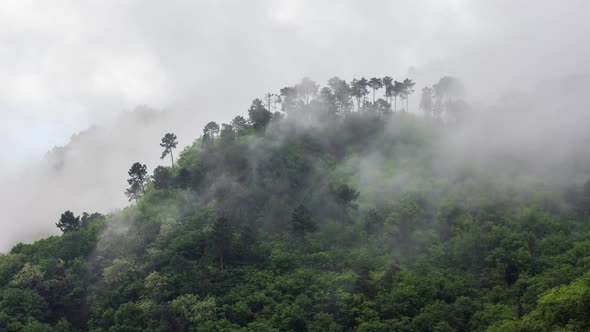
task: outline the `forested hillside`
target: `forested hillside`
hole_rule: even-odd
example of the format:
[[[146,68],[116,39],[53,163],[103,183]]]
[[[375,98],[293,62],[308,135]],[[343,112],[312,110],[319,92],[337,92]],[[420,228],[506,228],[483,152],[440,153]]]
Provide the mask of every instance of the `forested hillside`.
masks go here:
[[[19,244],[0,258],[0,331],[554,331],[590,331],[590,165],[574,143],[554,161],[547,145],[528,149],[503,149],[498,143],[501,135],[474,134],[469,129],[485,124],[501,128],[516,116],[496,111],[494,121],[462,99],[463,88],[458,80],[447,76],[415,97],[412,80],[397,82],[388,77],[345,81],[333,77],[323,89],[309,79],[253,101],[246,116],[237,116],[228,124],[208,123],[203,130],[195,127],[195,141],[180,152],[173,132],[162,137],[162,158],[169,166],[158,166],[151,175],[140,160],[129,169],[129,207],[111,214],[65,212],[61,216],[47,216],[48,223],[57,223],[63,234],[28,244]],[[422,112],[408,112],[409,98],[419,98]]]

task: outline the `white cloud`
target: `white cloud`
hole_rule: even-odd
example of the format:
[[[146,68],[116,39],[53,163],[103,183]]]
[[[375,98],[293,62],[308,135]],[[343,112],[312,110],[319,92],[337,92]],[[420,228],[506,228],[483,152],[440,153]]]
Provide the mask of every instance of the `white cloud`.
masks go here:
[[[590,8],[587,1],[467,1],[460,0],[403,2],[399,1],[375,1],[368,3],[353,1],[179,1],[160,2],[152,1],[19,1],[13,0],[0,3],[0,19],[3,23],[0,33],[0,107],[0,129],[4,129],[23,113],[33,114],[46,132],[55,134],[54,141],[24,142],[21,136],[12,138],[22,147],[37,152],[63,142],[71,133],[96,121],[112,118],[113,114],[138,104],[148,104],[162,108],[191,107],[204,116],[216,108],[215,113],[226,117],[246,107],[250,99],[304,76],[310,76],[322,81],[333,75],[347,76],[389,74],[402,79],[409,67],[426,68],[431,77],[449,73],[465,78],[475,96],[484,97],[507,85],[529,84],[543,77],[588,69],[587,58],[590,54],[584,42],[590,26],[584,15]],[[418,80],[418,86],[432,83]],[[4,153],[13,154],[8,148]]]

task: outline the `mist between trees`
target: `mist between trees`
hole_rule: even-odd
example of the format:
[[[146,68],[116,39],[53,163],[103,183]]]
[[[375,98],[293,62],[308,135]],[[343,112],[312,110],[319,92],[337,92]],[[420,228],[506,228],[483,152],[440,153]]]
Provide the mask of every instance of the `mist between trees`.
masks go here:
[[[533,93],[505,97],[491,108],[468,102],[466,89],[457,78],[446,76],[414,97],[414,83],[409,78],[398,82],[390,78],[354,79],[349,83],[335,76],[323,88],[309,78],[253,101],[247,112],[226,123],[208,122],[194,142],[177,152],[182,137],[165,128],[149,142],[162,149],[154,157],[170,158],[170,166],[158,166],[150,173],[146,161],[131,162],[117,172],[128,177],[126,193],[131,205],[115,213],[76,215],[74,207],[63,213],[56,224],[65,234],[28,244],[19,244],[0,258],[0,323],[15,330],[35,327],[62,330],[331,331],[419,331],[548,330],[560,327],[583,330],[590,326],[584,312],[588,283],[587,265],[590,203],[590,175],[586,105],[582,90],[563,89],[563,100],[544,97],[563,88],[562,81],[550,82]],[[129,116],[157,121],[161,114],[143,110]],[[408,112],[408,98],[419,98],[421,111]],[[57,158],[52,163],[56,172],[69,167]]]

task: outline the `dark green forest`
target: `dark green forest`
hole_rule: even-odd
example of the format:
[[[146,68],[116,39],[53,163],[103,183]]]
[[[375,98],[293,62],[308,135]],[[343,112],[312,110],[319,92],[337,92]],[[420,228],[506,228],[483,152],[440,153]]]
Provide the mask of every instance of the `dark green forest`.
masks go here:
[[[130,166],[128,186],[129,207],[108,214],[65,211],[61,216],[46,216],[64,233],[29,244],[19,244],[0,257],[0,331],[556,331],[590,331],[590,164],[574,159],[557,169],[543,167],[541,158],[513,158],[485,148],[485,140],[469,142],[461,150],[452,146],[462,129],[482,120],[477,111],[462,99],[464,88],[456,78],[448,77],[414,95],[414,83],[409,79],[399,82],[387,77],[346,81],[333,77],[324,88],[309,79],[254,100],[249,109],[226,124],[208,123],[203,129],[195,128],[195,141],[181,151],[176,135],[162,128],[162,163],[151,172],[141,161]],[[409,109],[410,97],[420,102],[421,111]]]

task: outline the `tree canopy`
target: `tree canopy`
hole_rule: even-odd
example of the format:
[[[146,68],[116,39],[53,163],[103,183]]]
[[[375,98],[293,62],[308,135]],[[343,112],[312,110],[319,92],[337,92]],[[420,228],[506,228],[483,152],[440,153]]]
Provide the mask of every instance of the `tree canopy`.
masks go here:
[[[127,181],[130,186],[125,192],[128,197],[130,201],[133,200],[138,201],[140,196],[144,193],[145,189],[144,185],[148,177],[147,166],[136,161],[131,167],[128,172],[129,178]]]
[[[56,224],[57,227],[64,233],[78,230],[80,226],[80,216],[76,217],[70,210],[63,212],[59,220]]]
[[[175,134],[171,133],[167,133],[161,140],[160,146],[164,148],[164,150],[161,155],[160,159],[164,159],[169,153],[171,157],[172,168],[173,166],[174,168],[174,163],[173,150],[177,145],[178,144],[177,137]]]
[[[396,97],[407,111],[408,98],[414,86],[411,80],[396,81],[386,75],[380,88],[372,79],[353,79],[350,84],[335,76],[323,87],[309,79],[281,90],[281,111],[270,112],[260,98],[253,101],[247,116],[237,115],[229,124],[207,123],[201,136],[179,153],[173,166],[157,166],[150,175],[146,165],[136,161],[128,171],[127,194],[134,204],[106,215],[64,212],[57,223],[63,234],[27,244],[20,243],[0,257],[0,331],[585,331],[590,329],[590,264],[590,167],[578,159],[546,169],[521,158],[508,158],[487,152],[485,142],[469,142],[477,150],[458,151],[446,148],[470,108],[456,88],[450,89],[448,78],[422,90],[422,113],[396,112]],[[173,133],[162,148],[176,148]],[[370,87],[376,98],[366,99]]]

